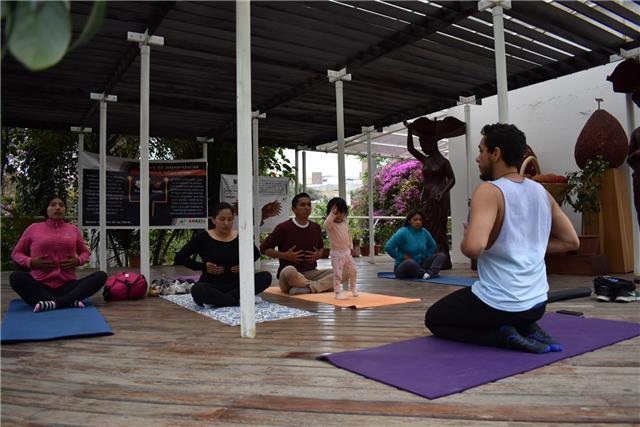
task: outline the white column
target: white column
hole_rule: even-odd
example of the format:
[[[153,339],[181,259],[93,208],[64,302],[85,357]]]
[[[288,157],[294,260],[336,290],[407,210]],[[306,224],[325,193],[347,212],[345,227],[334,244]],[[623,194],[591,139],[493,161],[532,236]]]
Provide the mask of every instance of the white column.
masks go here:
[[[251,114],[251,43],[250,20],[250,1],[246,0],[236,1],[236,49],[237,147],[238,191],[238,201],[240,208],[238,218],[240,269],[240,301],[241,323],[241,337],[255,338],[255,315],[253,246],[252,229],[253,193],[251,164],[245,160],[252,157],[251,140],[252,119]]]
[[[107,105],[105,101],[100,101],[100,123],[99,146],[99,263],[101,272],[107,272],[107,253],[106,216],[106,203],[107,199],[106,194],[106,147]]]
[[[634,258],[634,276],[640,276],[640,230],[638,223],[637,213],[633,199],[634,194],[633,189],[631,169],[626,163],[622,165],[627,179],[628,188],[631,199],[631,209],[632,213],[631,217],[632,221],[632,231]],[[635,106],[632,100],[632,94],[626,94],[627,135],[630,137],[633,132],[636,128]]]
[[[299,162],[299,152],[297,148],[295,150],[295,160],[294,164],[295,170],[295,194],[299,194],[300,183]]]
[[[367,155],[368,177],[368,212],[369,250],[369,264],[375,264],[375,254],[374,247],[375,243],[374,238],[374,221],[373,214],[374,210],[373,201],[373,185],[375,173],[375,162],[372,155],[372,149],[371,132],[375,129],[372,125],[371,127],[362,127],[362,132],[367,134]]]
[[[82,167],[79,161],[78,161],[77,170],[78,183],[77,204],[78,226],[82,227],[83,222],[82,211],[82,200],[83,202],[82,194],[83,182],[82,171]],[[78,133],[78,159],[80,161],[80,157],[84,151],[84,139],[85,133],[91,133],[93,128],[85,128],[72,126],[70,129],[73,132]]]
[[[328,75],[329,81],[335,83],[336,95],[336,107],[337,129],[338,155],[338,170],[339,192],[339,197],[340,197],[346,200],[346,185],[345,162],[344,124],[343,95],[343,81],[351,81],[351,75],[346,73],[346,67],[338,71],[328,70]]]
[[[500,123],[509,123],[509,117],[508,94],[505,47],[504,34],[503,9],[511,9],[511,0],[480,0],[478,6],[479,10],[492,9],[494,36],[494,48],[496,67],[496,74],[498,105],[498,119]]]
[[[151,284],[150,267],[149,234],[149,122],[149,110],[150,58],[150,47],[147,45],[140,45],[141,74],[140,87],[140,223],[140,267],[141,273]]]
[[[107,260],[106,213],[106,205],[107,201],[106,190],[106,153],[107,121],[107,102],[117,102],[117,97],[113,95],[106,95],[103,93],[91,93],[89,98],[100,102],[100,130],[99,139],[100,143],[99,154],[99,258],[100,270],[107,272]]]
[[[139,43],[140,51],[141,74],[140,81],[140,197],[140,256],[141,274],[151,283],[150,266],[149,233],[149,130],[150,62],[150,44],[158,46],[163,46],[165,38],[157,36],[150,36],[146,30],[145,33],[141,33],[127,32],[127,41]]]
[[[302,151],[302,192],[306,192],[306,151]]]
[[[260,181],[259,172],[259,119],[265,118],[266,114],[255,110],[252,114],[252,130],[253,168],[253,187],[254,191],[253,195],[254,207],[253,211],[254,211],[253,219],[254,223],[254,242],[256,246],[260,247],[260,225],[262,217],[261,212],[261,208],[259,204]],[[255,263],[256,270],[261,267],[261,262],[259,258]]]

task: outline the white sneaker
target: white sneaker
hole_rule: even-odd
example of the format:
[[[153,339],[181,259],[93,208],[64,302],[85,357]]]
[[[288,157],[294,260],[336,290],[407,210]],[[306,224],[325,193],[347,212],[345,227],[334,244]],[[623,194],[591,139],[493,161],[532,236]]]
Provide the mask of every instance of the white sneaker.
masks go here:
[[[423,277],[422,278],[426,280],[426,279],[430,279],[431,277],[432,276],[428,273],[424,273]]]

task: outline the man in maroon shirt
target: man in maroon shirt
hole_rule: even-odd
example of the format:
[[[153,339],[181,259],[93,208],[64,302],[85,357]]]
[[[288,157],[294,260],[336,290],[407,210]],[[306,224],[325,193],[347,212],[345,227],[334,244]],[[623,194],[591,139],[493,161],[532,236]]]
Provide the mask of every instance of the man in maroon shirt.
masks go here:
[[[333,290],[333,271],[329,269],[318,270],[317,261],[321,256],[323,249],[323,241],[321,227],[308,219],[312,209],[310,196],[306,193],[300,193],[293,198],[292,207],[295,217],[277,225],[273,231],[262,244],[260,248],[262,254],[279,259],[279,267],[277,275],[280,288],[283,292],[291,294],[318,293]]]

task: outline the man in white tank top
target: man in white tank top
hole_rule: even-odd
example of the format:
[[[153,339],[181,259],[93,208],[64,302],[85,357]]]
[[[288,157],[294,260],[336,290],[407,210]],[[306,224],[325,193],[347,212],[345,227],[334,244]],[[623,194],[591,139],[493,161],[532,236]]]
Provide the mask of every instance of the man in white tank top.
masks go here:
[[[558,253],[577,249],[579,245],[578,237],[569,219],[540,184],[518,175],[517,167],[526,147],[526,136],[514,125],[494,124],[484,126],[477,161],[483,183],[475,190],[471,202],[470,217],[461,246],[461,251],[470,258],[477,258],[479,279],[473,286],[452,293],[434,304],[426,313],[425,324],[434,335],[448,339],[536,353],[562,350],[562,346],[536,324],[545,312],[548,287],[544,257],[546,253]]]

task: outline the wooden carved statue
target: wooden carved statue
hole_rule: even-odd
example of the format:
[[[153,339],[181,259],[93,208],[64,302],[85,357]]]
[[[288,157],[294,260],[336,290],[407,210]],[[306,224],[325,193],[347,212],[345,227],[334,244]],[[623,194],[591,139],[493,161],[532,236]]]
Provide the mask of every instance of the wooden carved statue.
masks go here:
[[[455,183],[455,177],[450,162],[439,152],[438,143],[440,139],[464,135],[466,127],[465,123],[452,117],[448,117],[441,121],[433,120],[423,117],[409,124],[405,121],[404,123],[408,130],[407,147],[409,152],[423,164],[422,170],[424,183],[420,201],[424,219],[424,225],[432,235],[437,245],[436,251],[447,255],[447,260],[443,266],[444,269],[450,269],[451,265],[447,235],[447,224],[450,213],[450,191]],[[418,136],[422,152],[414,148],[413,141],[413,134]]]

